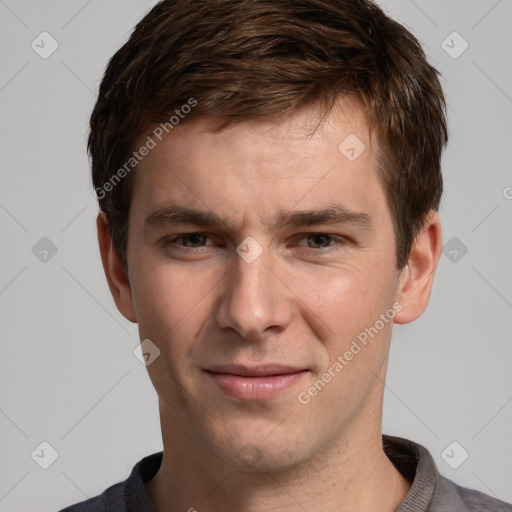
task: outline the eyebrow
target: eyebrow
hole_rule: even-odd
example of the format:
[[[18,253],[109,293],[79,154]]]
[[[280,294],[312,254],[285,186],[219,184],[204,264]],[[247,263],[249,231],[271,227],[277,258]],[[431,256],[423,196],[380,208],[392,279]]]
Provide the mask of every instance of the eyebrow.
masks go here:
[[[352,225],[364,229],[370,229],[372,225],[371,217],[365,213],[355,212],[339,205],[335,204],[326,208],[317,210],[280,211],[272,224],[266,224],[267,228],[275,229],[283,226],[292,227],[310,226],[323,224],[330,225],[339,224]],[[171,225],[188,224],[217,229],[235,230],[237,228],[227,220],[222,218],[213,212],[187,208],[176,205],[171,205],[162,208],[150,214],[145,221],[145,225],[149,227],[166,227]]]

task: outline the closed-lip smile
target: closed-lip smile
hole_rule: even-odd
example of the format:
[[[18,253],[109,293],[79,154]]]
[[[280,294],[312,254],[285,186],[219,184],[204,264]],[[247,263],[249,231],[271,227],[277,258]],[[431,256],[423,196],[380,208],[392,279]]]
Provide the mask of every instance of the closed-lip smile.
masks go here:
[[[276,396],[299,381],[309,371],[303,368],[277,364],[251,365],[226,364],[224,365],[215,365],[205,370],[206,374],[210,376],[221,390],[226,394],[232,397],[244,400],[266,400]]]

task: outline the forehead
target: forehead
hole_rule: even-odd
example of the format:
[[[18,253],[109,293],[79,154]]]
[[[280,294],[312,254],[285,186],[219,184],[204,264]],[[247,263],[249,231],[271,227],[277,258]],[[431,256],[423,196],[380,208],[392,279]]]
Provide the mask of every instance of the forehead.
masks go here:
[[[255,120],[237,122],[220,131],[214,131],[216,124],[211,118],[201,117],[184,121],[159,139],[154,134],[155,126],[138,139],[142,144],[149,135],[157,144],[138,165],[135,175],[132,203],[141,203],[145,210],[160,208],[173,201],[181,205],[204,209],[215,209],[225,216],[243,212],[246,216],[251,213],[270,216],[283,209],[310,209],[318,206],[342,202],[344,207],[358,212],[364,197],[378,207],[382,198],[382,188],[377,173],[377,140],[367,121],[362,105],[356,99],[348,98],[337,102],[329,113],[323,119],[318,108],[310,107],[284,119],[267,121]]]

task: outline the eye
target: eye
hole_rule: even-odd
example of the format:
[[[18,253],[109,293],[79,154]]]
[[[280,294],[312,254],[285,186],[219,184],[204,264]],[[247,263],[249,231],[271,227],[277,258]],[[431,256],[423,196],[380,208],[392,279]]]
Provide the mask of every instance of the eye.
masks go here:
[[[167,238],[165,242],[167,246],[167,244],[176,244],[182,247],[198,248],[207,245],[208,236],[202,233],[185,233],[178,235],[172,236]]]
[[[331,246],[335,244],[337,240],[332,236],[328,234],[320,233],[314,233],[310,234],[306,234],[301,240],[306,240],[306,243],[309,248],[318,249],[322,249]],[[302,243],[298,245],[303,245]]]

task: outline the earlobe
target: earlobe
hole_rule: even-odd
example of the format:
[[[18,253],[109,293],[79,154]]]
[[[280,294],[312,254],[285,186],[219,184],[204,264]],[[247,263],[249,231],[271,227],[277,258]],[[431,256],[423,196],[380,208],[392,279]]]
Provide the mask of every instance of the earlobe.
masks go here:
[[[420,232],[415,238],[406,267],[401,272],[398,299],[402,306],[402,310],[396,314],[394,321],[400,324],[412,322],[418,318],[425,310],[428,304],[433,283],[435,273],[442,249],[442,235],[440,218],[436,212],[431,212],[428,217]]]
[[[133,304],[131,287],[127,274],[115,249],[110,235],[107,218],[104,212],[99,212],[97,219],[98,240],[102,262],[109,287],[117,307],[121,314],[130,321],[136,323],[137,321]]]

